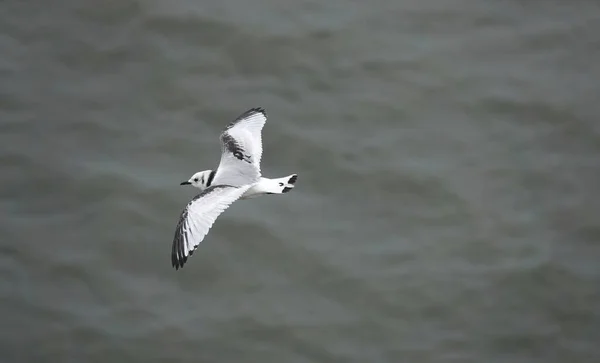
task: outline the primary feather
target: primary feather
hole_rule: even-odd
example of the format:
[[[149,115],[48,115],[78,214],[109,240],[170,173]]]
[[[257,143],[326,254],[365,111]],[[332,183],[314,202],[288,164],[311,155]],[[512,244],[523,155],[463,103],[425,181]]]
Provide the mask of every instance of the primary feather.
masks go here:
[[[218,216],[230,206],[235,201],[239,199],[242,195],[251,185],[237,187],[226,185],[215,185],[208,188],[191,200],[182,212],[176,229],[172,249],[172,265],[177,269],[183,266],[188,258],[202,241],[214,223]]]

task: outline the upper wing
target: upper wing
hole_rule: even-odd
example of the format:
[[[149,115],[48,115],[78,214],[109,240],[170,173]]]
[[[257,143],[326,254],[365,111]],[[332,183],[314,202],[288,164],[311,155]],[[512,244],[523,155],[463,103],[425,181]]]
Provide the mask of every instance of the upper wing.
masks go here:
[[[264,108],[259,107],[257,108],[253,108],[243,113],[227,126],[223,134],[227,133],[236,139],[245,139],[251,146],[250,150],[248,150],[252,157],[252,162],[260,171],[260,165],[262,154],[262,130],[266,122],[267,116],[266,112]]]
[[[226,184],[235,186],[239,186],[254,183],[260,178],[260,163],[262,155],[262,138],[261,133],[266,121],[266,111],[262,108],[254,108],[245,112],[228,125],[221,135],[222,149],[221,160],[214,179],[214,184]]]
[[[182,212],[178,223],[176,229],[172,247],[172,265],[177,269],[183,266],[189,257],[204,238],[212,226],[218,216],[243,194],[250,186],[236,187],[225,185],[213,185],[205,190],[190,201]]]

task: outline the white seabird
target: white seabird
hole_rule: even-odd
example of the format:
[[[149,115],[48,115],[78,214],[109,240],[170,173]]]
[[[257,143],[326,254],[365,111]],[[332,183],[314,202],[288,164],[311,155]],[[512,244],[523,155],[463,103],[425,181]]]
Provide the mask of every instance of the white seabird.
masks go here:
[[[275,179],[261,177],[260,165],[262,154],[262,141],[261,132],[267,117],[265,110],[261,108],[252,108],[241,115],[228,125],[221,135],[222,151],[220,162],[217,170],[206,170],[195,173],[189,180],[181,183],[181,185],[191,185],[203,191],[189,202],[181,214],[176,229],[172,247],[172,264],[175,269],[181,269],[211,228],[217,217],[235,201],[239,199],[247,199],[266,194],[280,194],[288,192],[293,188],[297,178],[297,174]]]

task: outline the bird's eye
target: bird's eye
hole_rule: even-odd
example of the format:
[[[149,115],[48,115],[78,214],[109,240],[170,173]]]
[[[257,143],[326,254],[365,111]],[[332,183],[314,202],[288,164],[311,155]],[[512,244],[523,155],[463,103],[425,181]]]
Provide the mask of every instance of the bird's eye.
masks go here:
[[[198,180],[198,178],[194,178],[194,181],[197,182]]]

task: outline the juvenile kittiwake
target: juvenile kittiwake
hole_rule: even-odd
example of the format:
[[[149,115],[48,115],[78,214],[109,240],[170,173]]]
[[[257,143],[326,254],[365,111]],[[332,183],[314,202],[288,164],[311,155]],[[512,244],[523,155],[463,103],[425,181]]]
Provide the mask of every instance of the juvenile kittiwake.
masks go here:
[[[246,199],[268,194],[279,194],[286,193],[293,188],[297,178],[297,173],[282,178],[272,179],[262,177],[260,167],[262,152],[262,141],[261,132],[267,118],[266,111],[262,108],[252,108],[242,114],[227,126],[221,134],[222,152],[217,170],[205,170],[196,173],[188,180],[180,185],[191,185],[203,191],[191,200],[181,213],[176,229],[172,247],[172,264],[175,269],[180,269],[202,241],[219,215],[235,201],[239,199]]]

